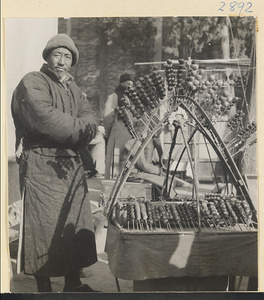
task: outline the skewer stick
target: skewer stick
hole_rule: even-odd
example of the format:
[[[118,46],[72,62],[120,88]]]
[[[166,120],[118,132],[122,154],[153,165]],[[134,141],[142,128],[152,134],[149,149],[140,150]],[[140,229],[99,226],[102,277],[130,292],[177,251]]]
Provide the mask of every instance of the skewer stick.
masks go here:
[[[243,231],[238,221],[236,223],[240,229],[242,231]]]
[[[242,222],[247,229],[249,231],[250,231],[246,223],[242,217],[241,218]]]
[[[217,225],[216,224],[212,218],[212,222],[216,229],[218,229]]]
[[[182,226],[181,221],[178,221],[179,226],[181,231],[183,231],[183,224]]]
[[[191,227],[189,221],[186,221],[189,228],[191,229]]]
[[[140,118],[140,121],[146,126],[147,126],[146,122],[143,121],[143,118]]]
[[[252,221],[249,225],[249,227],[253,229],[254,231],[254,228],[255,230],[254,225]]]
[[[145,220],[145,224],[148,232],[149,230],[150,232],[150,229],[148,225],[147,220]]]
[[[230,146],[234,144],[234,143],[238,141],[236,136],[234,139],[229,142],[226,146],[226,148],[230,148]]]
[[[172,231],[172,229],[170,223],[168,221],[168,226],[170,231]]]
[[[229,227],[233,227],[229,219],[227,219],[228,228]]]
[[[177,229],[177,226],[175,221],[173,220],[174,227]]]
[[[233,131],[230,130],[224,137],[223,140],[224,141]]]
[[[244,151],[244,149],[239,149],[236,153],[232,154],[232,157],[236,156],[238,153]]]
[[[251,226],[249,225],[252,225],[247,223],[247,228],[248,226],[249,231],[251,231]]]
[[[195,230],[196,230],[195,224],[194,223],[192,219],[191,222]]]
[[[207,228],[204,223],[205,222],[201,221],[201,225],[207,230]]]
[[[155,221],[155,229],[157,230],[158,225],[157,227],[157,225],[158,221],[156,219]]]
[[[210,230],[212,228],[210,222],[207,220],[206,219],[207,225],[208,223]]]
[[[226,226],[228,227],[228,225],[226,221],[226,219],[222,218]]]
[[[143,220],[141,221],[139,221],[141,231],[142,230],[144,230],[144,225]]]
[[[145,130],[147,129],[152,130],[154,130],[152,129],[157,125],[151,118],[150,116],[145,113],[148,117],[148,121],[147,123],[143,121],[143,118],[140,118],[140,120],[145,126]],[[151,122],[154,123],[154,127],[152,126]]]

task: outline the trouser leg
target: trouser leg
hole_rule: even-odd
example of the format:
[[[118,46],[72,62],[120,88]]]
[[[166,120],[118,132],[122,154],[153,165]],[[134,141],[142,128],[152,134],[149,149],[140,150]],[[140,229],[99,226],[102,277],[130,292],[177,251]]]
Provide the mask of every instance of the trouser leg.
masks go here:
[[[52,290],[50,279],[49,277],[46,277],[34,275],[37,285],[38,292],[51,292]]]
[[[81,285],[82,285],[82,283],[80,279],[80,270],[75,270],[73,271],[72,271],[66,275],[65,276],[65,287],[69,288],[70,289],[75,288]]]

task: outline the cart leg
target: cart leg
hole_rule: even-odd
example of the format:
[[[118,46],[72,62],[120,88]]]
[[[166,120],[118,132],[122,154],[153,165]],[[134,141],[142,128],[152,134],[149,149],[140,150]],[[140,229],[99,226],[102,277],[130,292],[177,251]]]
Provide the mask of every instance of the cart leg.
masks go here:
[[[258,278],[256,277],[249,277],[249,279],[247,291],[258,291]]]
[[[118,292],[122,292],[121,291],[118,279],[119,278],[115,277],[116,284]]]
[[[229,279],[229,284],[228,291],[239,291],[240,289],[240,287],[242,282],[243,276],[230,276]]]
[[[238,282],[237,290],[239,291],[240,289],[243,277],[244,276],[240,276]]]

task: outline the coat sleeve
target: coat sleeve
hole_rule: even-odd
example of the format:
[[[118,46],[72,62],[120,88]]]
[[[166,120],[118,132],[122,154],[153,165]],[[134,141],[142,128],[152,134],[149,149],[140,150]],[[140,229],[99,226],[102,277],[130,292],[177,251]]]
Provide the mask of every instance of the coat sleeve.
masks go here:
[[[80,141],[84,144],[88,144],[94,139],[97,133],[97,132],[99,121],[87,98],[86,97],[80,90],[80,97],[78,113],[77,118],[86,120],[86,127],[90,127],[90,134],[84,136],[83,139],[80,136]],[[83,141],[86,141],[86,143],[83,143]]]
[[[95,136],[97,128],[97,120],[91,113],[88,101],[85,102],[84,96],[79,99],[79,113],[77,117],[74,117],[61,111],[52,105],[53,101],[50,92],[50,88],[48,83],[42,76],[42,75],[36,72],[37,73],[30,73],[23,78],[13,95],[12,106],[12,112],[26,128],[29,131],[36,135],[42,135],[46,138],[61,143],[66,146],[73,148],[84,141],[88,143]]]
[[[105,137],[108,138],[110,134],[114,122],[115,116],[115,109],[118,105],[118,98],[116,93],[112,93],[114,94],[109,95],[106,102],[105,106],[104,115],[104,123],[105,133]]]

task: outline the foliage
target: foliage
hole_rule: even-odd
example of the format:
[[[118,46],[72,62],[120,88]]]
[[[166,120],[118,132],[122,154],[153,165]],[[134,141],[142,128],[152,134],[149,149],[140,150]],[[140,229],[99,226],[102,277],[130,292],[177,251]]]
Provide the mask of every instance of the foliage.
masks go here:
[[[241,57],[250,56],[252,44],[254,44],[254,35],[255,21],[253,17],[230,17],[230,23],[226,17],[172,17],[163,19],[163,52],[165,59],[170,58],[185,58],[189,57],[205,59],[212,58],[222,58],[221,47],[221,40],[223,37],[223,26],[229,26],[230,56],[233,57]]]
[[[120,47],[125,53],[129,53],[133,59],[133,61],[152,61],[155,53],[155,41],[156,29],[153,23],[153,18],[102,18],[98,20],[98,27],[101,34],[105,34],[107,38],[107,42],[108,46],[114,45]]]
[[[231,37],[233,34],[234,38],[233,42],[231,45],[231,57],[235,59],[237,53],[239,58],[247,57],[251,57],[252,53],[252,47],[255,43],[255,18],[253,17],[233,17],[231,18],[230,19],[230,29]]]

